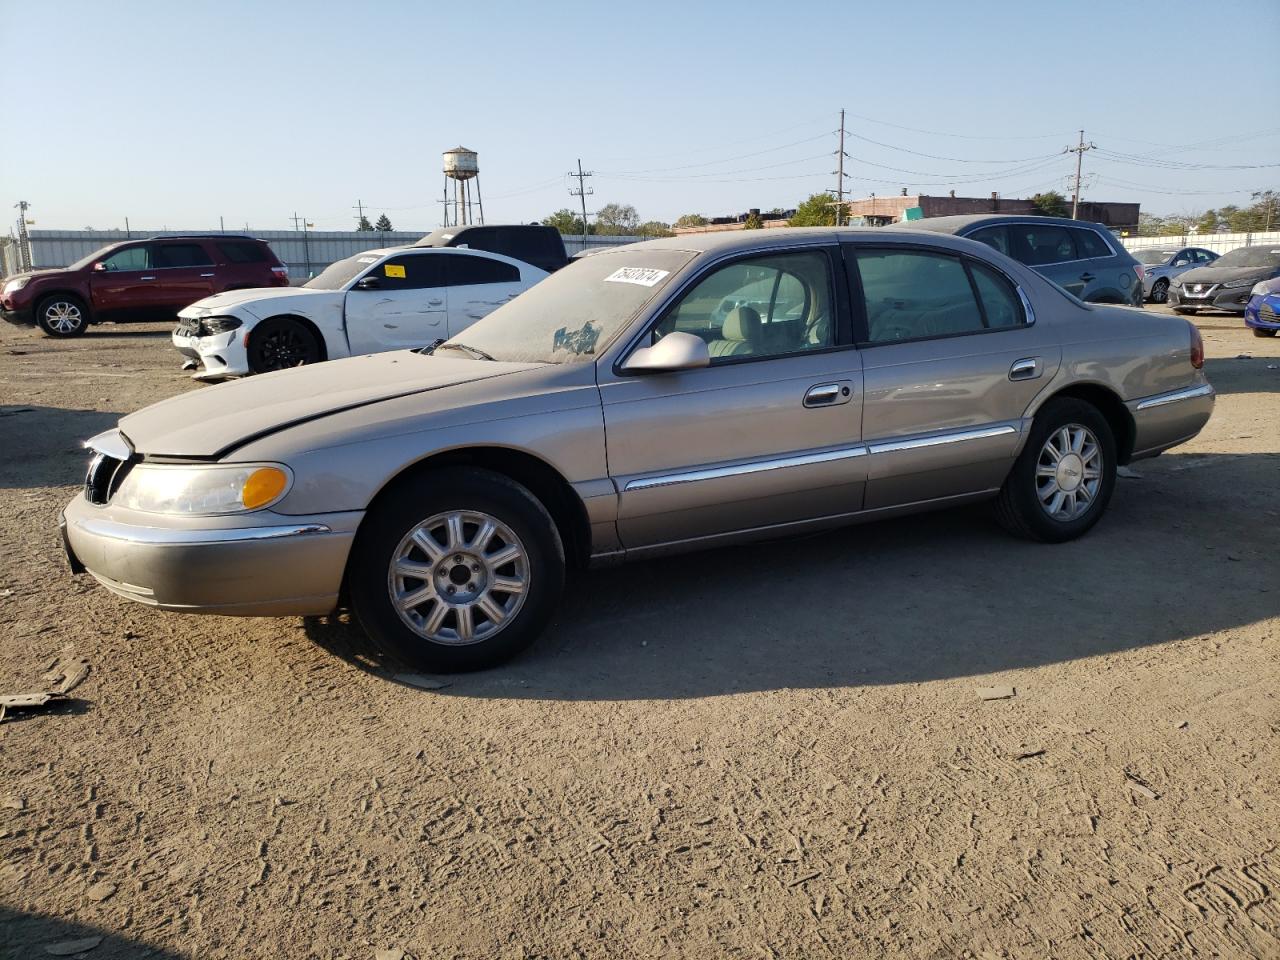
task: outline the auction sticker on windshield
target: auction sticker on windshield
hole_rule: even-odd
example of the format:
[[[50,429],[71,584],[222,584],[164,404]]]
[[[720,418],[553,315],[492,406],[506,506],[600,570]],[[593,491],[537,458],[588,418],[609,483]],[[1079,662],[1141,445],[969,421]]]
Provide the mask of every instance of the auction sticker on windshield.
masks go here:
[[[653,286],[669,275],[670,271],[652,268],[628,267],[623,267],[603,279],[607,282],[628,283],[649,287]]]
[[[385,264],[384,269],[385,275],[390,278],[397,278],[404,279],[406,276],[406,271],[404,265],[390,264]]]

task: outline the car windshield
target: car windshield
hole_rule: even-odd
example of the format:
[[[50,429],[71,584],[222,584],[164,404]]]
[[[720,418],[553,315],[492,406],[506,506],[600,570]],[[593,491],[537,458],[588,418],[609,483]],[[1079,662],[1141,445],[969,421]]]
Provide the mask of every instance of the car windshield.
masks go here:
[[[323,290],[339,290],[356,277],[381,259],[383,255],[365,252],[333,263],[319,274],[302,285],[304,288]]]
[[[1176,251],[1153,249],[1143,249],[1145,250],[1131,251],[1137,260],[1141,263],[1150,265],[1155,264],[1162,264],[1174,256]]]
[[[470,355],[514,362],[567,363],[592,361],[667,284],[696,255],[686,250],[625,248],[595,255],[570,264],[436,348],[458,347],[450,356]]]
[[[1267,246],[1243,247],[1227,252],[1214,262],[1213,266],[1228,269],[1246,267],[1267,267],[1280,268],[1280,250]]]

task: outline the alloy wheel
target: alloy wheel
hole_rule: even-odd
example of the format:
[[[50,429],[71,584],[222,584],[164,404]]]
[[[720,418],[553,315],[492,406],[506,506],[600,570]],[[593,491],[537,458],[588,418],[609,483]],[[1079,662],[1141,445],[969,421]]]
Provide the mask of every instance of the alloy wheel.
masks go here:
[[[411,529],[393,552],[387,576],[391,602],[403,622],[419,636],[442,645],[466,645],[490,639],[512,621],[522,606],[529,591],[530,569],[527,551],[512,529],[496,518],[482,512],[456,510],[434,515]]]
[[[1092,431],[1080,424],[1072,423],[1059,428],[1047,438],[1038,457],[1035,475],[1037,494],[1041,506],[1052,519],[1062,522],[1069,522],[1082,516],[1092,507],[1098,495],[1103,475],[1103,459],[1101,445]]]
[[[54,331],[61,334],[70,334],[76,332],[81,326],[83,322],[83,315],[81,309],[74,303],[66,301],[56,301],[44,307],[44,318],[49,328]]]
[[[1156,282],[1152,289],[1152,301],[1159,304],[1167,303],[1168,297],[1168,285],[1167,281],[1162,280]]]
[[[266,370],[280,370],[305,364],[308,356],[307,345],[300,334],[294,329],[286,328],[273,331],[264,339],[261,345],[262,366]]]

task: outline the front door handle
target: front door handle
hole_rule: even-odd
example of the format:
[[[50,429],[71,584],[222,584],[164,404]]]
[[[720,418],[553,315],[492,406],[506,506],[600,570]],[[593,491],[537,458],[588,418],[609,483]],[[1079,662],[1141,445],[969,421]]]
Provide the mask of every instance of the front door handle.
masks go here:
[[[812,386],[805,394],[803,404],[806,408],[833,406],[849,402],[852,396],[852,385],[846,381],[827,383]]]
[[[204,273],[200,274],[200,278],[210,278],[214,276],[214,273],[210,272],[211,273]]]
[[[1086,273],[1081,274],[1079,279],[1086,282],[1089,282],[1095,279],[1094,275],[1086,272]]]
[[[432,299],[428,301],[428,305],[433,306],[438,306],[445,302],[441,299]]]
[[[1040,358],[1036,357],[1018,359],[1012,364],[1008,376],[1010,381],[1030,380],[1038,378],[1042,375],[1042,367]]]
[[[140,281],[153,281],[155,278],[155,276],[143,276],[139,277]]]

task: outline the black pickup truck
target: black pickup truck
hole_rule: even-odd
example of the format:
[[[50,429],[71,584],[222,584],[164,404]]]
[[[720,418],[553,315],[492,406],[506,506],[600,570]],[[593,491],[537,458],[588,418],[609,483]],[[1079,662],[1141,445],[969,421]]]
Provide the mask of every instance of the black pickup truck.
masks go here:
[[[466,225],[442,228],[432,232],[413,245],[420,247],[465,247],[499,254],[523,261],[548,272],[553,272],[566,264],[568,259],[563,241],[558,230],[553,227],[536,224],[513,224],[509,225]]]

